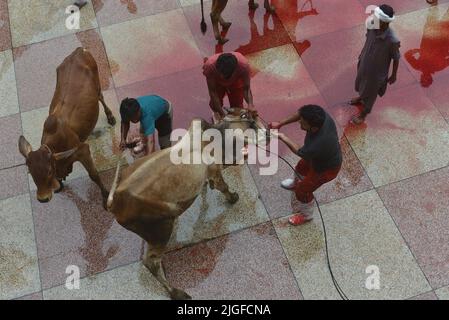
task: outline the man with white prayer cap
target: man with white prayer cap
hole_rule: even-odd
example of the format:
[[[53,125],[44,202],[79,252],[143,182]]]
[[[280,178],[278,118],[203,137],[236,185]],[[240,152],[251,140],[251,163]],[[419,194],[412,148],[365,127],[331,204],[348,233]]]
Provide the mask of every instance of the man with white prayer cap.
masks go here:
[[[359,124],[363,123],[366,117],[371,111],[374,104],[378,96],[383,96],[387,88],[387,84],[392,84],[396,82],[400,56],[400,42],[389,25],[395,18],[393,8],[385,4],[376,8],[373,17],[367,24],[366,42],[359,57],[355,86],[355,90],[359,93],[359,96],[351,100],[349,104],[356,105],[361,104],[363,108],[360,114],[352,119],[353,124]],[[390,66],[393,60],[393,69],[389,77]]]

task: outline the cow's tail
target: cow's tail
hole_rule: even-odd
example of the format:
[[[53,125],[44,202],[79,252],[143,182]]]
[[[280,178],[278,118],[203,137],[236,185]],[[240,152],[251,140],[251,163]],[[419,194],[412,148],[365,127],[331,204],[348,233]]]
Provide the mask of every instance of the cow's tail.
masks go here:
[[[203,0],[201,0],[201,9],[202,19],[200,25],[201,31],[204,35],[206,33],[207,29],[207,25],[205,21],[204,12],[204,5]]]
[[[118,161],[118,162],[114,179],[107,201],[107,207],[108,211],[111,209],[113,201],[115,191],[116,191],[118,184],[120,169],[122,159],[124,155],[124,153],[123,152],[121,156]]]

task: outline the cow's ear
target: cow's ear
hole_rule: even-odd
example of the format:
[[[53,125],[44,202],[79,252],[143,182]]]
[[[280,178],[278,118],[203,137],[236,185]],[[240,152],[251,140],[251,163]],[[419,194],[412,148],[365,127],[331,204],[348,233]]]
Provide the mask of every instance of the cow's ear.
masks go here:
[[[32,150],[32,147],[25,137],[21,135],[19,138],[18,146],[19,148],[20,153],[26,158],[27,158],[29,154]]]
[[[62,160],[67,158],[71,156],[75,153],[77,149],[76,148],[66,151],[62,152],[53,154],[53,156],[58,162],[58,160]]]

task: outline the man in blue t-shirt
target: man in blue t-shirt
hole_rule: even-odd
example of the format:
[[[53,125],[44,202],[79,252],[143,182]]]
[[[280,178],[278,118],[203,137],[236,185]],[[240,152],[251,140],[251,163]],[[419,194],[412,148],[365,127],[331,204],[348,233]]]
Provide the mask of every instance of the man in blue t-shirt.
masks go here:
[[[136,123],[140,122],[140,129],[142,136],[141,145],[136,147],[134,151],[137,153],[144,151],[145,156],[155,151],[155,141],[154,134],[156,129],[158,132],[159,143],[161,150],[171,146],[170,135],[172,131],[172,121],[173,117],[171,104],[166,100],[159,96],[155,95],[141,96],[136,99],[132,98],[127,98],[122,101],[120,107],[120,112],[122,121],[121,130],[121,136],[120,149],[122,150],[126,147],[128,134],[130,126],[130,122]]]

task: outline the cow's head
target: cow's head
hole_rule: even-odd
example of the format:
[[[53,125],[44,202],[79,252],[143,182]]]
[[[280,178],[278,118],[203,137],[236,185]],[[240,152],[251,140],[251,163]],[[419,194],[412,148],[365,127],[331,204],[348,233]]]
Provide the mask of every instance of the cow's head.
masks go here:
[[[257,114],[257,112],[246,109],[238,108],[232,108],[227,110],[226,108],[227,114],[217,126],[221,129],[230,129],[235,131],[236,135],[234,139],[234,146],[237,147],[237,139],[243,142],[244,146],[246,147],[250,144],[257,145],[267,138],[266,132],[266,128],[260,120]],[[243,152],[243,156],[246,161],[247,157],[247,149],[242,150],[238,150],[237,151],[235,147],[233,151],[234,159],[236,162],[239,157],[237,156],[240,151]],[[250,136],[242,135],[238,135],[236,130],[241,130],[241,132],[252,132],[255,134]],[[260,135],[263,131],[264,135]]]
[[[232,108],[227,110],[226,108],[227,114],[222,121],[225,125],[226,128],[233,129],[239,129],[245,132],[247,129],[251,129],[258,133],[258,129],[262,132],[266,132],[267,130],[266,126],[262,123],[256,111],[252,111],[247,109],[237,108]],[[245,144],[257,144],[263,140],[267,138],[267,136],[255,136],[253,137],[245,137]]]
[[[53,192],[58,190],[61,186],[56,177],[56,161],[70,157],[75,151],[74,149],[58,153],[53,153],[48,146],[44,145],[34,152],[29,142],[22,136],[20,136],[18,144],[20,153],[25,157],[28,169],[37,187],[37,200],[43,203],[48,202],[52,199]]]

